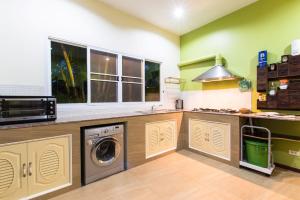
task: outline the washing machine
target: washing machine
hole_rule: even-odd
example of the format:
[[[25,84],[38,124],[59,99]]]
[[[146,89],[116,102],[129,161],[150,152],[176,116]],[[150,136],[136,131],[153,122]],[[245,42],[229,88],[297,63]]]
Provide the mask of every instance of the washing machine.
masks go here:
[[[81,153],[82,157],[82,184],[85,185],[98,180],[122,171],[125,169],[124,136],[124,124],[114,124],[112,125],[108,125],[96,127],[83,128],[81,133],[82,149]]]

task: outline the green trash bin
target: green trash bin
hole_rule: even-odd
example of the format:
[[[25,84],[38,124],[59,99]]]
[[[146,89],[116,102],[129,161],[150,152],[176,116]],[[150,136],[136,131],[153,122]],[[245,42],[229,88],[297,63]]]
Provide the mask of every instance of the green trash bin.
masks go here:
[[[245,148],[247,159],[248,162],[254,165],[255,165],[266,168],[268,167],[268,143],[266,142],[255,140],[245,140]]]

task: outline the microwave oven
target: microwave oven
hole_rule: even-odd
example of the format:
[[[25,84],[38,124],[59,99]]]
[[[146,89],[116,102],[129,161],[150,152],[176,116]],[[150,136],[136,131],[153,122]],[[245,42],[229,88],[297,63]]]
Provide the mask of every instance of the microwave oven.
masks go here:
[[[56,98],[49,96],[0,96],[0,125],[16,124],[21,123],[28,123],[44,121],[51,121],[56,120],[57,116],[56,102]]]

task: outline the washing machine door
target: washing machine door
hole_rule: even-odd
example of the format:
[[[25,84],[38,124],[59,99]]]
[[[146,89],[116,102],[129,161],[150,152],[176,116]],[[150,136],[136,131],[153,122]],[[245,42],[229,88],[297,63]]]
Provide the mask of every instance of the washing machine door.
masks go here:
[[[116,138],[112,137],[105,137],[100,139],[95,142],[91,151],[91,156],[94,163],[95,164],[98,166],[107,166],[113,164],[113,162],[117,159],[120,154],[121,149],[119,141]]]

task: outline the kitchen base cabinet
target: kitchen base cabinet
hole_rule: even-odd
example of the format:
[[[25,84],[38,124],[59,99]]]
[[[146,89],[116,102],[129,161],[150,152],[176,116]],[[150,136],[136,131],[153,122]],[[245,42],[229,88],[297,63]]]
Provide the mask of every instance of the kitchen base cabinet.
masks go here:
[[[169,121],[165,121],[149,123],[146,124],[146,159],[147,159],[166,152],[172,150],[176,149],[177,139],[176,121],[171,120]]]
[[[26,169],[27,163],[27,148],[26,144],[14,144],[16,145],[1,146],[0,149],[0,200],[6,200],[19,199],[22,197],[27,196],[27,173]]]
[[[66,186],[71,185],[70,170],[70,158],[71,146],[70,144],[71,136],[61,136],[54,138],[47,138],[35,141],[26,141],[15,144],[2,145],[0,148],[0,199],[7,200],[36,197],[47,193],[47,191],[52,191],[56,188],[60,188]]]
[[[60,138],[49,139],[35,142],[28,143],[28,167],[29,171],[28,182],[28,190],[30,195],[36,194],[45,191],[61,186],[65,185],[70,183],[70,166],[69,147],[70,149],[69,141],[69,137],[62,137]]]
[[[189,148],[221,158],[229,161],[231,160],[230,156],[231,152],[230,147],[230,124],[216,122],[208,121],[193,119],[189,119]]]

